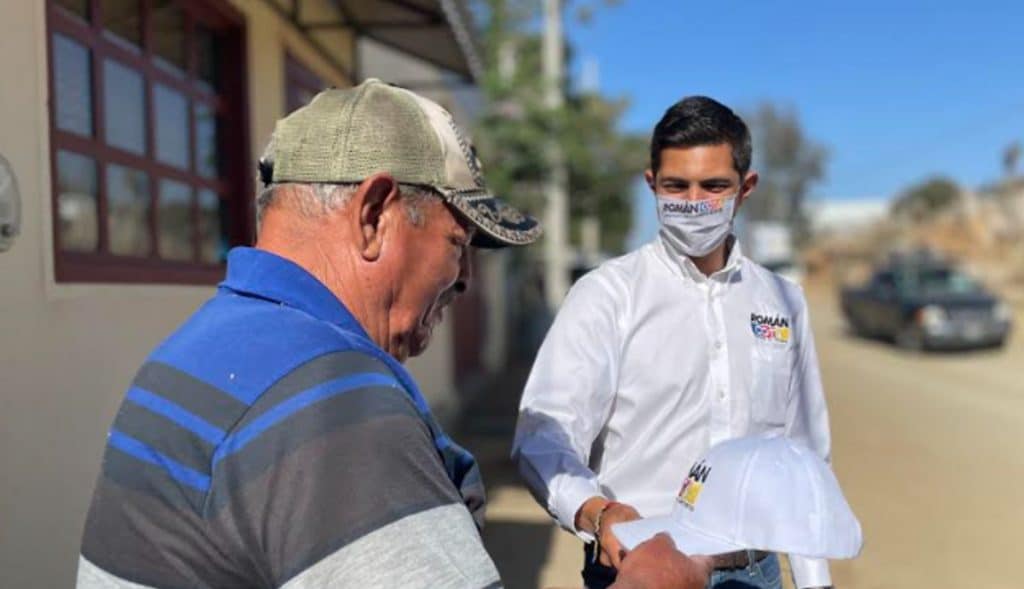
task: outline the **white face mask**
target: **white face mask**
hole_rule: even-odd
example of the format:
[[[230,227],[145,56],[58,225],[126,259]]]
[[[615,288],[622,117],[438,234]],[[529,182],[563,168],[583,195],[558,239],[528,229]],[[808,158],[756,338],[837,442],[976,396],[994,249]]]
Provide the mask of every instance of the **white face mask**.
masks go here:
[[[660,234],[668,247],[678,254],[693,257],[701,257],[707,255],[724,242],[731,232],[738,192],[729,196],[700,200],[684,200],[657,195],[658,216],[661,227]]]

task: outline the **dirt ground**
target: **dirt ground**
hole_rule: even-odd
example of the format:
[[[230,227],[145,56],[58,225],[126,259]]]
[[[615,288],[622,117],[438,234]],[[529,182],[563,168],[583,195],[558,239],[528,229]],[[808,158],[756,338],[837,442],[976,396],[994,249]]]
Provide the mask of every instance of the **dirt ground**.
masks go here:
[[[1006,589],[1024,586],[1024,502],[1024,327],[1024,308],[1018,314],[1016,336],[1003,351],[956,354],[920,355],[901,352],[886,344],[854,338],[846,333],[831,288],[809,291],[814,329],[831,413],[834,469],[865,531],[865,549],[859,558],[832,564],[835,586],[868,589],[898,587],[906,589]],[[508,414],[515,409],[515,379],[510,379],[498,402],[471,419],[477,425],[466,443],[481,457],[490,495],[489,522],[484,538],[509,588],[580,587],[581,550],[578,539],[554,528],[523,487],[505,457],[510,443]]]

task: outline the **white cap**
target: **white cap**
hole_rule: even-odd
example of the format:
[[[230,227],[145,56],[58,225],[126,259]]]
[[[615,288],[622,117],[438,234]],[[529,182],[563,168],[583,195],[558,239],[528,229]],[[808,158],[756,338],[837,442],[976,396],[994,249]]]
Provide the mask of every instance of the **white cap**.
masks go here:
[[[713,555],[748,549],[786,553],[815,558],[843,559],[858,556],[862,545],[861,526],[850,508],[829,465],[813,451],[787,438],[746,437],[729,440],[713,447],[689,470],[671,515],[613,525],[612,531],[626,549],[630,549],[659,533],[669,533],[679,550],[690,555]]]

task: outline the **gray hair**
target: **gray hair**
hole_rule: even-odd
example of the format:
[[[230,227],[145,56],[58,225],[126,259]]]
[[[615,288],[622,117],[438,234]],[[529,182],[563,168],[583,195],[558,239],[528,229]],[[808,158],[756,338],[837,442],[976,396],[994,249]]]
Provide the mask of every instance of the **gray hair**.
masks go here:
[[[287,187],[297,187],[302,189],[289,191],[298,209],[306,218],[316,218],[333,212],[345,205],[355,193],[360,184],[354,183],[285,183],[275,184],[271,183],[265,186],[256,196],[256,210],[257,230],[261,223],[266,209],[271,206],[278,197],[281,189]],[[403,203],[410,222],[417,226],[421,226],[424,219],[423,208],[428,200],[440,197],[433,189],[411,184],[399,183]],[[260,167],[272,169],[274,158],[274,141],[272,137],[260,159]]]

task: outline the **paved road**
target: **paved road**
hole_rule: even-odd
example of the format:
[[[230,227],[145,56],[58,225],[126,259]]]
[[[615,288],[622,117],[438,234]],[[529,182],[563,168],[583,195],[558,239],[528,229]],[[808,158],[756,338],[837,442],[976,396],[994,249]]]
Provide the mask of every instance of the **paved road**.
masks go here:
[[[810,292],[816,338],[832,417],[835,470],[865,530],[865,550],[859,559],[833,564],[836,586],[869,589],[899,587],[905,589],[1020,588],[1024,582],[1024,337],[1016,337],[1004,351],[963,354],[923,355],[907,354],[880,343],[847,336],[830,291]],[[510,588],[579,586],[580,547],[575,537],[553,529],[501,457],[509,442],[500,436],[471,438],[471,445],[485,457],[485,473],[491,493],[490,521],[484,537]],[[1024,311],[1018,315],[1018,325],[1024,325]]]

